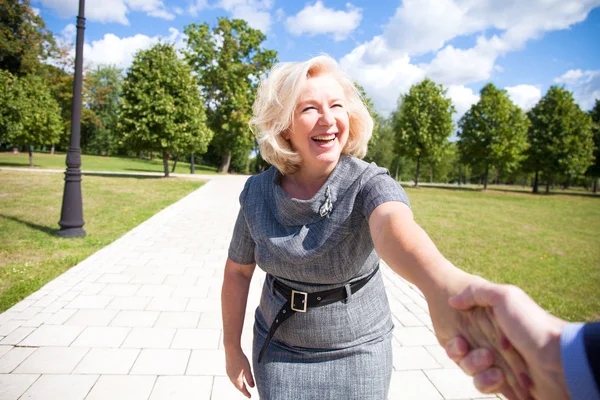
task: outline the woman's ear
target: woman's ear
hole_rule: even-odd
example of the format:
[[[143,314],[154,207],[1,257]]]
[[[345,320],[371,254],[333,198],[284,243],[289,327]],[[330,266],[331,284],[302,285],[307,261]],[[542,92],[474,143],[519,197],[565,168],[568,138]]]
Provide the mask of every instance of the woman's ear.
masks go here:
[[[286,140],[290,140],[290,130],[289,128],[287,129],[282,132],[281,131],[281,136]]]

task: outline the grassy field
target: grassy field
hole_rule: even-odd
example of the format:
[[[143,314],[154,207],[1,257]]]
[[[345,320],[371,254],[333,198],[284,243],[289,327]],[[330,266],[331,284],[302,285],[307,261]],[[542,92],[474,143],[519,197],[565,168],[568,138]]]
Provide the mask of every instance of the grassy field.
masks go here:
[[[137,172],[154,172],[163,173],[163,166],[162,159],[144,160],[133,158],[107,157],[87,155],[82,155],[82,164],[81,169],[85,171]],[[43,169],[65,169],[66,154],[33,153],[34,168]],[[0,167],[29,167],[29,157],[27,152],[16,154],[2,152],[0,155]],[[197,174],[213,174],[217,172],[215,168],[196,164],[195,168]],[[189,174],[190,170],[190,163],[178,162],[174,173]],[[173,162],[169,161],[169,169],[171,172]]]
[[[457,190],[433,188],[406,188],[416,219],[428,233],[445,256],[460,268],[494,281],[514,284],[521,287],[542,305],[553,313],[569,320],[600,320],[600,210],[600,198],[591,196],[561,195],[546,196],[506,191],[489,191]]]
[[[104,247],[159,211],[201,186],[202,182],[184,179],[165,179],[148,177],[138,178],[85,176],[82,183],[85,229],[88,235],[84,238],[62,239],[53,233],[58,229],[65,175],[57,173],[28,173],[0,171],[0,311],[5,310],[52,279],[98,250]]]

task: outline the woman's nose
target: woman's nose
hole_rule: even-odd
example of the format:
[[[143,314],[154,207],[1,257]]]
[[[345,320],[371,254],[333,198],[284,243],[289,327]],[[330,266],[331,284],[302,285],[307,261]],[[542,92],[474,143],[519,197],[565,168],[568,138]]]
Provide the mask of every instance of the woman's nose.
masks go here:
[[[334,125],[335,121],[335,119],[332,112],[327,108],[325,108],[322,112],[320,117],[319,120],[319,124],[325,126],[330,126]]]

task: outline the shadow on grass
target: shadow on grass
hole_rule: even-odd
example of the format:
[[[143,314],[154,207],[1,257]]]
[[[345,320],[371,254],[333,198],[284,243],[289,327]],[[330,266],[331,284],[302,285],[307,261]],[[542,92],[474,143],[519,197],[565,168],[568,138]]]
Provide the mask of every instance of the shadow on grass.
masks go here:
[[[558,195],[579,197],[600,198],[600,194],[588,193],[584,192],[578,193],[574,192],[552,191],[549,193],[545,193],[545,189],[543,189],[537,194],[532,193],[531,188],[527,190],[521,190],[508,187],[504,188],[492,187],[488,187],[487,191],[491,191],[514,193],[527,195],[554,196]],[[481,187],[472,187],[443,185],[429,184],[422,184],[417,187],[420,188],[431,188],[448,190],[459,191],[482,192],[486,191]],[[404,185],[404,187],[410,188],[414,188],[414,185]]]
[[[49,235],[56,236],[55,233],[59,230],[58,223],[57,222],[57,227],[52,228],[50,227],[37,224],[27,221],[22,220],[16,217],[0,214],[0,217],[25,225],[31,228],[47,234]]]
[[[213,169],[204,168],[196,166],[195,171],[196,169],[196,174],[200,173],[201,174],[205,172],[211,173],[215,173],[217,172]],[[141,169],[127,168],[124,170],[128,171],[137,172],[159,173],[164,173],[161,171],[150,171],[146,169]],[[171,167],[170,166],[169,171],[171,171]],[[189,168],[186,168],[188,171],[189,173]],[[177,173],[182,173],[180,172],[174,172]]]
[[[146,179],[163,179],[164,177],[163,173],[156,172],[157,175],[137,175],[125,172],[116,172],[112,173],[100,172],[88,171],[81,174],[88,176],[96,176],[114,178],[123,178]]]
[[[0,167],[16,167],[29,168],[29,164],[27,161],[27,163],[7,162],[0,162]],[[39,168],[40,166],[34,164],[34,168]]]

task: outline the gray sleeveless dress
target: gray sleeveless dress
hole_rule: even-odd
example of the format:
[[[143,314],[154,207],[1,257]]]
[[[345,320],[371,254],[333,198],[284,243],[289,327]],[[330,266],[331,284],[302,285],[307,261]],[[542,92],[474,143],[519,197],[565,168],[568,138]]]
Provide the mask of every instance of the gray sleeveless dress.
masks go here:
[[[359,291],[346,300],[292,315],[276,332],[261,363],[257,359],[272,321],[286,300],[272,288],[275,277],[296,290],[314,292],[344,286],[367,275],[377,267],[380,260],[374,249],[368,226],[368,217],[377,206],[388,201],[409,202],[402,187],[390,177],[387,170],[344,154],[322,187],[309,201],[290,198],[280,187],[281,174],[274,167],[248,180],[240,196],[241,207],[229,249],[229,258],[240,264],[257,263],[267,274],[255,320],[253,352],[253,370],[260,398],[264,400],[311,399],[386,399],[392,372],[392,356],[391,337],[393,322],[380,271]],[[325,217],[319,211],[328,196],[333,208]]]

